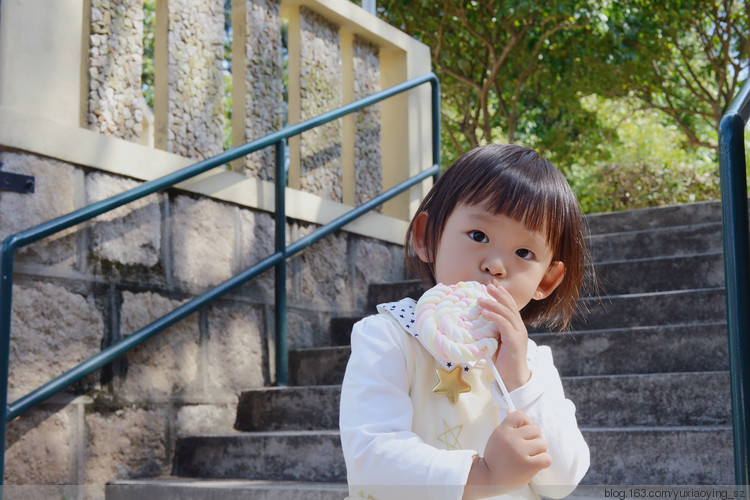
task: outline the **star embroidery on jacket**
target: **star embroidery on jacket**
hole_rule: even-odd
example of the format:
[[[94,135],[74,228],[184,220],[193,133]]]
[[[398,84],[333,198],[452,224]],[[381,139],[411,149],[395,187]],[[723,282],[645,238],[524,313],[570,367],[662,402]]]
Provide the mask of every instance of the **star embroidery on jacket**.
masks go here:
[[[462,450],[463,448],[458,440],[463,427],[463,424],[450,428],[444,418],[443,420],[444,432],[437,437],[438,441],[442,442],[446,446],[446,450]]]
[[[460,393],[470,392],[471,386],[462,379],[462,370],[460,365],[449,371],[438,368],[435,371],[439,382],[433,387],[432,391],[437,394],[445,394],[452,405],[456,404]]]

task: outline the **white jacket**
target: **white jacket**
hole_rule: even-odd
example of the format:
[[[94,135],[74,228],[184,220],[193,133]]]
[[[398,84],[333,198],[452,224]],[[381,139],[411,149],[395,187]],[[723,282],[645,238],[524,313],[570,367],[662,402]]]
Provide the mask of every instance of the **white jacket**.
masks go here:
[[[461,500],[474,455],[483,455],[485,443],[494,429],[504,418],[508,409],[486,360],[462,367],[464,380],[470,384],[471,391],[460,394],[454,406],[446,396],[432,391],[437,381],[435,369],[451,370],[431,356],[412,327],[415,300],[405,299],[399,302],[377,306],[380,314],[363,319],[354,326],[351,341],[352,353],[347,367],[342,389],[340,417],[341,440],[347,469],[350,497],[380,500]],[[565,398],[561,382],[548,347],[539,347],[529,339],[527,355],[532,377],[525,385],[511,392],[510,396],[516,408],[526,413],[541,430],[552,459],[552,466],[541,471],[522,489],[494,498],[503,499],[537,499],[542,495],[553,498],[561,498],[571,493],[589,468],[589,450],[578,428],[573,403]]]

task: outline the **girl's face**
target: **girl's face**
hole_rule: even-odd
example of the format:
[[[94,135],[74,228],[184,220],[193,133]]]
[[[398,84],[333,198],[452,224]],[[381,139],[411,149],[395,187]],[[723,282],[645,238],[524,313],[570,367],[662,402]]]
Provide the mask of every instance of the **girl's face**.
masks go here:
[[[514,299],[519,311],[533,299],[540,300],[550,295],[563,279],[565,270],[562,262],[552,260],[553,252],[543,235],[528,229],[521,223],[504,215],[494,214],[481,206],[458,204],[448,218],[434,256],[433,266],[436,282],[446,284],[454,284],[460,281],[475,281],[486,285],[493,284],[505,288]],[[424,241],[424,230],[427,213],[421,213],[415,225],[415,248],[419,257],[425,262],[429,262]]]

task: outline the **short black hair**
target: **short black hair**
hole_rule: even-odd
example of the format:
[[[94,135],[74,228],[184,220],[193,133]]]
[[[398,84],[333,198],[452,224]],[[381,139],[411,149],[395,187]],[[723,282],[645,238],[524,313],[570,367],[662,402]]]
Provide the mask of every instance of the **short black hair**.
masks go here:
[[[583,280],[588,251],[585,236],[585,227],[577,199],[562,173],[550,162],[531,149],[516,145],[490,144],[478,147],[461,156],[440,178],[428,193],[416,213],[426,212],[425,244],[429,262],[423,262],[415,252],[413,238],[415,216],[407,231],[405,245],[407,269],[435,286],[434,262],[436,250],[448,218],[458,204],[479,205],[496,214],[502,214],[522,223],[530,230],[544,234],[553,253],[552,261],[561,261],[565,267],[565,275],[561,283],[550,296],[540,301],[533,300],[520,311],[525,323],[535,326],[543,324],[562,329],[568,326],[578,298]]]

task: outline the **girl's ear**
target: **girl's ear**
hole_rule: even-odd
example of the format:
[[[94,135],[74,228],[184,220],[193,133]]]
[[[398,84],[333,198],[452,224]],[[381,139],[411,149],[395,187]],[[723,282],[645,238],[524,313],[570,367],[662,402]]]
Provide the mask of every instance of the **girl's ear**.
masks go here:
[[[426,234],[426,227],[428,216],[427,212],[421,212],[415,216],[414,222],[413,231],[412,235],[414,248],[414,249],[420,260],[426,263],[430,263],[429,252],[427,251]]]
[[[536,300],[543,300],[553,293],[556,288],[560,285],[565,275],[565,267],[562,261],[553,261],[543,277],[533,297]]]

